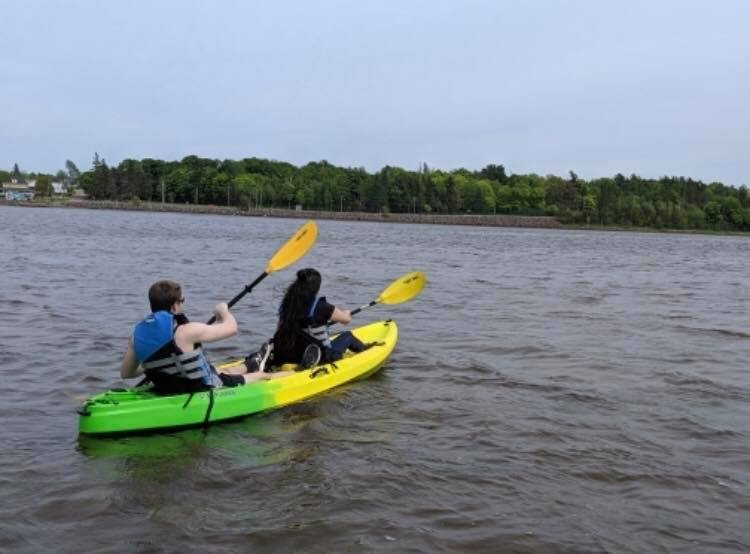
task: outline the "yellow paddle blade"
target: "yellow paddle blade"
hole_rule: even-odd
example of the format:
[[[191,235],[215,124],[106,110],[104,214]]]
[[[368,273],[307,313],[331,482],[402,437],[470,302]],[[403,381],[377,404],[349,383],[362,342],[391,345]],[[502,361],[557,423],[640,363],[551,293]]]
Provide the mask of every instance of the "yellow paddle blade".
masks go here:
[[[394,281],[381,293],[376,302],[387,304],[398,304],[410,300],[418,295],[424,287],[426,282],[424,274],[420,271],[407,273]]]
[[[294,234],[274,255],[268,263],[265,272],[269,274],[284,268],[298,260],[308,252],[315,242],[317,235],[317,226],[315,222],[311,220],[302,225]]]

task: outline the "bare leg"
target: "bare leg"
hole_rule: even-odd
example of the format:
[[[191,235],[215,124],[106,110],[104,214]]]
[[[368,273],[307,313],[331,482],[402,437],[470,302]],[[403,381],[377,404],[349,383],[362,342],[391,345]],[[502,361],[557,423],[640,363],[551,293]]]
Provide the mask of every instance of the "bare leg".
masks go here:
[[[233,365],[229,367],[221,367],[220,370],[223,373],[237,375],[239,375],[247,373],[247,368],[244,362],[239,364]]]
[[[290,376],[296,373],[295,371],[276,371],[278,372],[265,373],[268,379],[273,379]]]
[[[249,383],[261,380],[270,380],[291,375],[295,373],[294,371],[284,371],[268,373],[260,371],[256,372],[242,374],[246,384]]]

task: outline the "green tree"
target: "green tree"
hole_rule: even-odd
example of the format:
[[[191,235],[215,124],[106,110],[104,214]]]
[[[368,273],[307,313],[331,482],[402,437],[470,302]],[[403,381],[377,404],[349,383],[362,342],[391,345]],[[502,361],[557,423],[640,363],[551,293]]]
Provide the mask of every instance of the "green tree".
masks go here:
[[[503,165],[490,164],[486,166],[478,172],[477,177],[484,179],[486,179],[500,183],[505,183],[508,179]]]
[[[86,171],[81,174],[78,181],[78,185],[89,197],[93,198],[92,192],[95,187],[94,180],[94,171]]]
[[[747,185],[742,185],[738,191],[738,198],[743,208],[750,207],[750,196]]]
[[[191,181],[191,172],[188,168],[178,165],[164,176],[165,195],[167,202],[185,203],[190,201],[194,190]]]
[[[583,210],[582,208],[583,215],[587,224],[591,222],[592,219],[595,219],[597,203],[596,197],[593,194],[589,194],[584,197],[583,202]]]
[[[494,190],[490,182],[485,179],[479,180],[469,177],[458,176],[457,179],[460,185],[464,208],[468,211],[481,214],[494,212],[496,202]]]
[[[216,172],[211,179],[211,184],[210,188],[214,203],[218,205],[225,205],[228,207],[232,205],[235,200],[232,179],[229,175],[223,172]]]
[[[62,181],[67,192],[71,192],[73,188],[77,185],[81,174],[77,167],[75,163],[70,160],[66,160],[65,165],[65,176]]]
[[[512,213],[517,212],[521,207],[517,204],[515,187],[511,186],[497,186],[495,190],[496,204],[496,211],[500,213]]]
[[[689,228],[700,229],[704,227],[706,222],[706,216],[704,212],[698,206],[694,205],[689,205],[686,211],[686,223]]]
[[[449,213],[455,214],[463,210],[463,203],[460,188],[456,180],[453,176],[449,176],[446,185],[446,206]]]
[[[55,175],[55,181],[63,184],[64,188],[67,188],[67,173],[62,170],[58,170]]]
[[[494,190],[491,183],[486,179],[482,179],[477,182],[477,186],[479,191],[479,199],[480,203],[477,207],[480,209],[476,210],[480,213],[494,213],[495,209],[496,201]]]
[[[291,208],[295,200],[295,186],[294,181],[292,177],[285,177],[278,188],[278,196],[280,200],[286,208]]]
[[[111,194],[109,169],[106,163],[98,158],[98,155],[95,155],[95,161],[90,182],[88,193],[91,198],[97,200],[112,198]]]
[[[40,175],[36,177],[35,192],[35,196],[50,197],[53,193],[52,180],[50,176],[46,175]]]
[[[312,199],[314,195],[312,188],[309,183],[302,183],[296,188],[295,195],[295,202],[303,207],[303,209],[309,209]]]
[[[731,196],[725,196],[720,199],[721,210],[720,210],[723,219],[736,227],[741,227],[744,222],[744,216],[743,209],[738,198]]]
[[[716,225],[722,221],[721,206],[717,201],[711,201],[706,203],[704,207],[705,216],[706,222],[712,225]]]
[[[745,208],[743,214],[743,226],[742,226],[744,230],[750,230],[750,208]]]
[[[244,208],[252,207],[259,208],[263,206],[263,195],[267,178],[260,174],[251,174],[245,173],[235,177],[232,182],[234,189],[240,200],[240,205]]]
[[[652,201],[648,199],[641,199],[640,204],[643,219],[642,220],[644,225],[649,226],[654,226],[656,219],[656,210]]]
[[[70,160],[66,160],[65,167],[69,177],[74,181],[80,176],[80,172],[75,163]]]
[[[686,212],[682,205],[678,204],[673,204],[672,227],[678,229],[685,229],[688,225]]]
[[[374,175],[368,182],[365,189],[364,202],[364,206],[367,211],[376,212],[389,212],[388,191],[388,186],[387,167]]]

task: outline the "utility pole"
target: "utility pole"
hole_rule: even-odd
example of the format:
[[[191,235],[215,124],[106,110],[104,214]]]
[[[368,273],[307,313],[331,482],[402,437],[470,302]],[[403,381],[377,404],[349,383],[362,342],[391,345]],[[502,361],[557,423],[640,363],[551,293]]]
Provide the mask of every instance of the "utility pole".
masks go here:
[[[165,202],[165,191],[164,180],[162,176],[161,181],[161,203],[164,204]]]

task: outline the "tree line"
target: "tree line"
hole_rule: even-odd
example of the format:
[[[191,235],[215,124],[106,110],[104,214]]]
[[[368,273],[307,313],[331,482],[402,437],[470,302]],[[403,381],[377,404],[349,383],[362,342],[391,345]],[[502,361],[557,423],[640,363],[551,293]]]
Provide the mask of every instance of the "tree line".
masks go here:
[[[220,160],[188,156],[179,161],[166,161],[148,158],[140,160],[127,159],[112,167],[95,153],[91,169],[80,172],[71,161],[55,177],[80,187],[93,199],[224,205],[245,208],[292,208],[298,205],[311,210],[410,213],[547,215],[556,217],[564,223],[682,229],[750,230],[750,199],[747,186],[733,187],[717,182],[706,183],[686,177],[663,177],[659,179],[645,179],[633,174],[584,180],[571,171],[567,177],[531,174],[507,174],[503,165],[490,164],[478,171],[463,169],[448,171],[431,169],[425,164],[413,171],[387,165],[373,174],[362,168],[338,167],[325,161],[311,162],[300,167],[286,162],[264,159]]]

